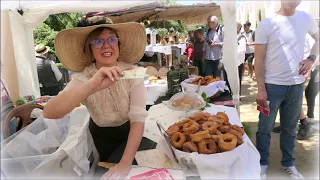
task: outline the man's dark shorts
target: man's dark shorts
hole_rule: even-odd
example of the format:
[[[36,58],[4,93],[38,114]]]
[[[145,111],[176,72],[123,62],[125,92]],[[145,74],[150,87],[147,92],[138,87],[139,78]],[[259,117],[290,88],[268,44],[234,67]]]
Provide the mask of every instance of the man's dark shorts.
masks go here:
[[[254,53],[249,53],[251,54],[245,54],[245,62],[248,62],[248,64],[252,64],[253,62],[254,57]]]

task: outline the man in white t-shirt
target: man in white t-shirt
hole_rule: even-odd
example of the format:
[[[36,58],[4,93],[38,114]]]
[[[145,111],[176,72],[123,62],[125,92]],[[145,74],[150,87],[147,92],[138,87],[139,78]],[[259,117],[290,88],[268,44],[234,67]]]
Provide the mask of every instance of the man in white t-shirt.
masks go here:
[[[305,90],[305,95],[307,102],[308,111],[307,115],[308,117],[305,116],[303,109],[301,110],[299,130],[298,129],[297,139],[300,140],[305,140],[311,137],[310,126],[311,125],[307,122],[309,121],[313,121],[314,116],[314,112],[315,98],[317,96],[318,92],[317,86],[319,87],[317,83],[314,81],[315,77],[314,77],[318,71],[318,66],[317,68],[318,60],[314,65],[315,68],[311,68],[313,69],[312,73],[310,72],[312,75],[310,81],[309,81],[306,89]],[[305,39],[304,54],[304,59],[308,58],[311,52],[312,47],[314,43],[314,39],[308,34],[307,34]],[[280,126],[273,128],[273,132],[277,133],[281,133],[280,132],[281,127]],[[310,74],[307,74],[306,77],[310,77]]]
[[[256,96],[256,101],[258,105],[265,107],[269,107],[270,111],[269,117],[261,112],[259,116],[258,130],[256,134],[256,145],[260,154],[261,174],[262,178],[266,177],[269,161],[270,134],[274,126],[277,113],[280,109],[280,123],[281,127],[280,140],[280,147],[283,156],[281,162],[283,169],[293,178],[302,179],[302,175],[296,170],[295,165],[294,149],[296,138],[296,128],[301,112],[305,75],[310,71],[318,54],[319,40],[318,27],[314,19],[308,14],[304,12],[295,10],[301,1],[288,1],[282,0],[280,10],[270,17],[266,18],[260,22],[256,30],[255,39],[255,71],[258,87],[258,92]],[[305,39],[307,32],[315,39],[315,43],[312,48],[310,56],[304,60],[303,55]]]

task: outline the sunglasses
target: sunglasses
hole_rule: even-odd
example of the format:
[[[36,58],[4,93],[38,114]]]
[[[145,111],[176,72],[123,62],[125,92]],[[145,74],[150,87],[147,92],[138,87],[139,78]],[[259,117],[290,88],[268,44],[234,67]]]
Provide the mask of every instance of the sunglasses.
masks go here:
[[[102,48],[106,40],[110,46],[114,46],[118,45],[119,39],[120,38],[115,37],[111,37],[105,40],[103,39],[99,39],[93,40],[91,41],[91,45],[95,48]]]

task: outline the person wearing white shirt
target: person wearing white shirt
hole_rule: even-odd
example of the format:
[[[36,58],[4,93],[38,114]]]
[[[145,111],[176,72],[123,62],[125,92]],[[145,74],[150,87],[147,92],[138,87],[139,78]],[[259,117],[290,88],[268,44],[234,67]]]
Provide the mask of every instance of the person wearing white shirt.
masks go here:
[[[36,60],[38,77],[40,85],[40,89],[41,93],[42,96],[47,95],[54,96],[58,94],[62,89],[62,85],[63,85],[61,81],[62,77],[62,74],[56,65],[54,61],[47,58],[50,47],[46,46],[42,44],[40,44],[35,47],[36,55]]]
[[[254,51],[255,31],[254,31],[250,29],[251,25],[251,23],[250,22],[246,22],[244,25],[244,30],[243,34],[246,38],[247,39],[247,43],[245,57],[245,62],[247,62],[248,66],[249,83],[251,83],[253,80],[253,73],[254,69],[253,67]]]
[[[240,87],[240,93],[238,94],[242,95],[241,94],[242,76],[244,65],[243,65],[245,57],[246,47],[247,42],[246,37],[242,34],[240,32],[242,25],[239,23],[237,23],[237,40],[238,44],[237,49],[237,61],[239,77]]]
[[[307,117],[305,114],[302,108],[300,118],[300,123],[298,132],[297,137],[298,140],[305,140],[310,138],[312,134],[311,134],[309,121],[313,121],[314,119],[314,115],[315,99],[319,92],[319,78],[317,81],[317,74],[319,77],[319,58],[318,58],[312,69],[312,72],[308,73],[305,77],[309,77],[311,73],[311,77],[305,90],[305,95],[307,102],[307,108],[308,106],[307,113]],[[304,59],[308,58],[311,52],[312,47],[315,42],[313,38],[308,34],[307,33],[306,37],[304,49]],[[281,127],[280,126],[273,128],[273,132],[277,133],[281,133],[280,132]]]
[[[292,178],[299,179],[304,178],[297,170],[295,166],[295,161],[294,150],[296,139],[296,128],[301,111],[304,86],[305,79],[304,75],[310,72],[315,60],[314,57],[318,55],[319,41],[318,27],[314,19],[309,14],[295,9],[300,4],[301,0],[291,1],[282,0],[280,10],[271,16],[266,18],[260,22],[256,30],[255,39],[255,73],[257,81],[258,91],[256,95],[256,101],[258,105],[269,109],[271,114],[267,115],[260,113],[259,117],[258,128],[256,135],[256,145],[260,154],[261,178],[266,178],[269,161],[270,135],[274,126],[278,111],[280,111],[280,123],[281,127],[280,140],[280,147],[282,154],[281,164],[284,171],[288,173]],[[312,48],[310,56],[306,59],[303,58],[304,54],[304,49],[305,37],[308,32],[316,41]]]

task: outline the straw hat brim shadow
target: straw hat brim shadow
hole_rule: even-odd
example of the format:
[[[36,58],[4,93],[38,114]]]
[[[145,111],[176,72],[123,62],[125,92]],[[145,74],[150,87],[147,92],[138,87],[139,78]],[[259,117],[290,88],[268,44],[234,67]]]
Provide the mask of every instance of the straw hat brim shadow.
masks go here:
[[[122,61],[128,63],[134,63],[139,61],[143,57],[145,49],[147,42],[147,38],[146,33],[144,28],[141,24],[132,22],[130,23],[108,24],[104,24],[92,26],[84,27],[79,27],[68,29],[62,31],[56,36],[55,43],[56,54],[62,64],[69,70],[75,72],[81,72],[84,68],[88,66],[92,63],[90,59],[91,55],[84,52],[85,41],[90,33],[97,28],[102,27],[106,27],[115,30],[120,39],[120,50],[119,54],[118,61]]]

